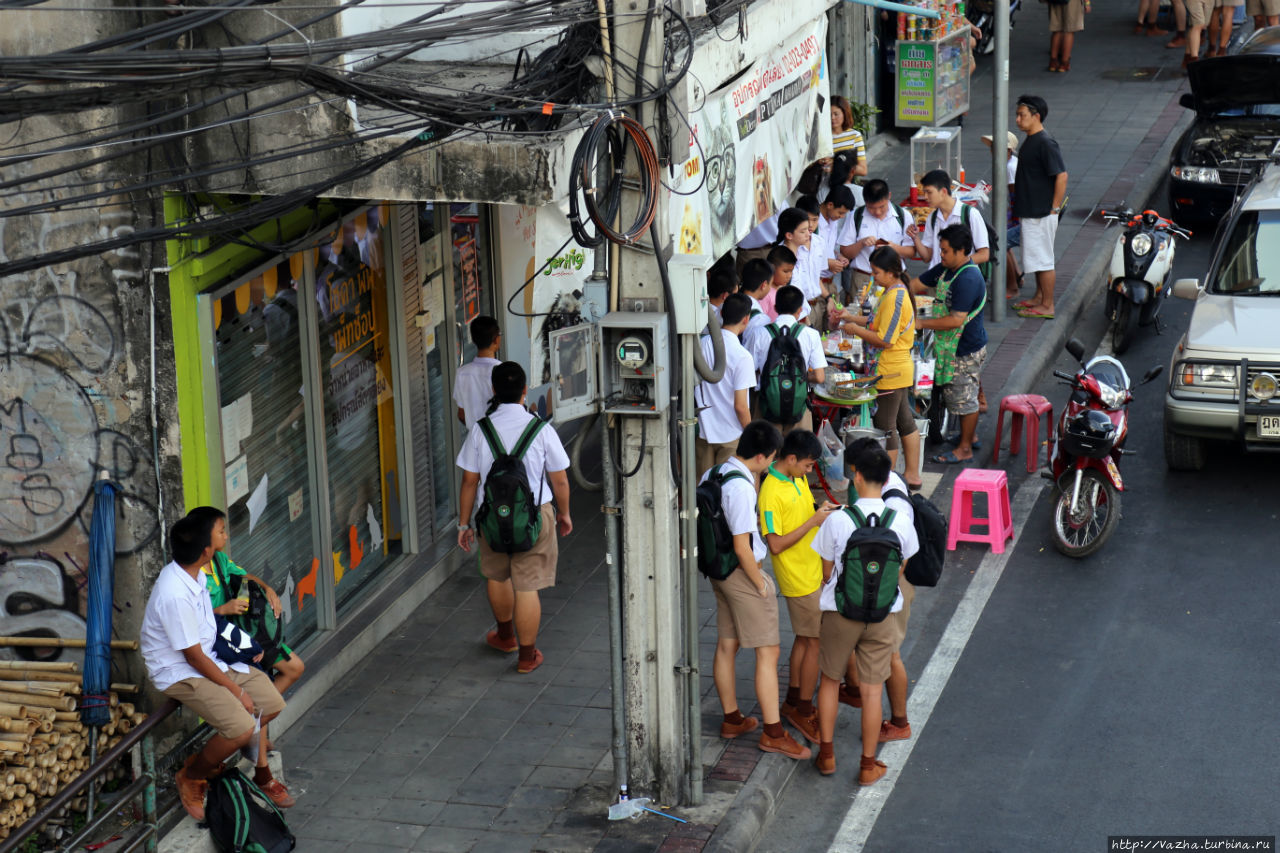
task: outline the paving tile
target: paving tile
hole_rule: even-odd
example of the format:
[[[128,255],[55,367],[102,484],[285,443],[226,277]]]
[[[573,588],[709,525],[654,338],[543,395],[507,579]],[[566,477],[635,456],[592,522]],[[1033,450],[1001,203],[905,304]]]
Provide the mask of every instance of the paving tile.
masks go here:
[[[598,764],[601,758],[601,750],[597,748],[574,746],[559,744],[551,749],[542,758],[540,762],[544,765],[575,768],[592,769]]]
[[[531,848],[532,853],[593,853],[600,838],[593,836],[586,836],[582,834],[574,835],[543,835]]]
[[[571,794],[569,790],[523,785],[514,792],[510,800],[510,807],[530,807],[546,809],[553,812],[562,808],[568,803]]]
[[[316,750],[309,759],[305,769],[309,771],[342,771],[344,775],[348,775],[363,763],[370,753],[366,750],[347,749],[337,748],[326,748]]]
[[[434,827],[420,835],[412,849],[426,853],[466,853],[472,849],[474,844],[485,831],[478,829]]]
[[[336,817],[365,818],[376,817],[388,801],[384,796],[371,796],[355,794],[349,790],[343,790],[332,796],[325,804],[322,810],[324,814]]]
[[[585,710],[580,706],[553,703],[545,701],[545,696],[543,701],[533,703],[517,721],[522,727],[535,728],[542,725],[552,724],[562,726],[571,726]]]
[[[365,755],[374,750],[388,737],[390,731],[351,729],[344,726],[335,731],[321,744],[320,749],[326,751],[335,750],[361,753]]]
[[[548,827],[555,816],[554,812],[550,810],[526,806],[510,806],[503,810],[494,820],[492,825],[494,829],[518,833],[540,834]]]
[[[399,799],[447,801],[453,796],[466,777],[465,775],[448,775],[443,773],[419,770],[405,778],[393,792],[392,796]]]
[[[496,807],[455,803],[449,803],[442,809],[433,822],[433,826],[437,825],[449,827],[486,830],[491,826],[493,821],[502,810]]]
[[[374,840],[369,836],[373,822],[365,819],[337,816],[323,812],[309,820],[303,828],[302,833],[310,837],[344,840],[348,842],[364,839]]]
[[[462,783],[450,799],[451,802],[491,806],[505,807],[526,776],[529,768],[515,768],[492,766],[482,766]]]
[[[535,787],[542,787],[574,790],[584,784],[590,773],[590,769],[580,768],[551,767],[538,767],[525,779],[525,785]]]
[[[444,801],[392,799],[386,799],[377,816],[379,820],[423,826],[430,826],[446,804]]]
[[[308,836],[295,833],[297,836],[298,850],[304,850],[308,853],[344,853],[349,850],[348,841]]]
[[[491,831],[482,835],[471,849],[472,853],[529,853],[539,841],[539,836],[535,834],[529,834]]]

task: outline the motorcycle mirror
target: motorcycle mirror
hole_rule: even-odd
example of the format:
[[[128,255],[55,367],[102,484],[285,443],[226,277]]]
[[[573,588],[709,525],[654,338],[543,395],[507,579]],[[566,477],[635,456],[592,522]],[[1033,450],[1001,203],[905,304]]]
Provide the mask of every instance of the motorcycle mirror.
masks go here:
[[[1083,358],[1085,351],[1083,344],[1077,339],[1073,337],[1067,341],[1065,348],[1077,361],[1083,364]]]
[[[1184,93],[1179,100],[1179,105],[1187,109],[1195,109],[1195,101],[1193,96],[1189,93]]]
[[[1172,290],[1173,295],[1185,299],[1194,300],[1198,297],[1200,290],[1200,284],[1198,279],[1193,278],[1177,279],[1174,283]]]
[[[1163,373],[1164,367],[1163,365],[1156,365],[1149,369],[1139,384],[1144,385],[1152,381],[1158,377]]]

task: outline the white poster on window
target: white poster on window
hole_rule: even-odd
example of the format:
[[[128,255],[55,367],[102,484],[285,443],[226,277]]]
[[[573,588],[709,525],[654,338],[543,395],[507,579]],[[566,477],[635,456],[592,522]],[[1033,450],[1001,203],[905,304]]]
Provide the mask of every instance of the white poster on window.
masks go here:
[[[826,18],[820,18],[789,36],[726,87],[708,95],[700,109],[691,114],[690,157],[673,179],[673,190],[690,195],[672,195],[669,224],[675,253],[723,255],[762,221],[786,205],[787,197],[810,162],[831,155],[830,101],[825,52]]]

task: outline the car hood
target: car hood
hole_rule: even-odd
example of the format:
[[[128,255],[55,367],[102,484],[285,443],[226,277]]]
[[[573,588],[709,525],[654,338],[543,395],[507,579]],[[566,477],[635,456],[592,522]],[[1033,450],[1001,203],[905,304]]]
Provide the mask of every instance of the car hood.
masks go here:
[[[1200,295],[1195,304],[1187,337],[1188,354],[1213,358],[1218,352],[1257,357],[1269,361],[1280,360],[1280,343],[1275,330],[1280,327],[1280,296],[1247,297],[1205,293]]]
[[[1197,114],[1204,117],[1210,117],[1231,109],[1237,109],[1262,104],[1280,104],[1280,56],[1264,55],[1236,55],[1203,60],[1189,65],[1187,72]]]

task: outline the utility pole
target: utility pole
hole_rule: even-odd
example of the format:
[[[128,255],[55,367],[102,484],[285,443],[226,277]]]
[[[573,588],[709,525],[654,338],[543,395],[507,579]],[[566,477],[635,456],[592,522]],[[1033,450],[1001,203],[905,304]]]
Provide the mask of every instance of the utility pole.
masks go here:
[[[998,236],[1000,249],[992,259],[991,303],[993,307],[992,320],[1001,323],[1006,318],[1006,300],[1004,296],[1006,281],[1006,251],[1008,247],[1007,221],[1008,203],[1006,168],[1007,159],[1009,56],[1010,39],[1009,0],[994,0],[994,39],[995,43],[993,85],[992,178],[992,226]]]
[[[625,473],[639,465],[634,476],[621,480],[623,640],[628,751],[633,788],[668,803],[687,802],[686,765],[686,684],[683,635],[685,630],[677,508],[679,496],[672,470],[672,418],[679,416],[675,406],[671,405],[659,416],[620,416],[621,465]],[[622,71],[643,62],[643,94],[661,86],[664,41],[662,5],[654,0],[614,0],[613,9],[615,67],[619,98],[636,97],[634,74]],[[617,256],[617,311],[668,313],[657,261],[642,239],[638,248],[622,247]],[[652,133],[658,126],[656,101],[627,110]],[[666,244],[667,198],[659,186],[655,233]],[[630,221],[635,208],[635,193],[629,193],[623,205],[622,221]],[[671,246],[656,245],[652,250],[668,258]],[[637,158],[629,157],[628,170],[635,168]],[[673,390],[680,376],[672,375]],[[663,141],[655,140],[660,153]]]

